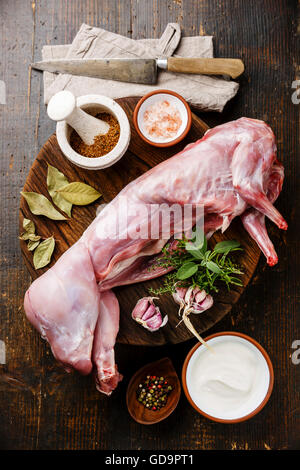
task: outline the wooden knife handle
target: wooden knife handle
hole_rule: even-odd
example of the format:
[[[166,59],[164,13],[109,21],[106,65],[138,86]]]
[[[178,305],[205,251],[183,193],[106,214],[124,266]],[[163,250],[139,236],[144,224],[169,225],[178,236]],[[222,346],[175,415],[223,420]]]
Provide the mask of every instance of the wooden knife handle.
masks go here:
[[[178,58],[170,57],[167,62],[168,66],[168,71],[175,72],[195,74],[216,75],[228,75],[233,78],[235,78],[242,74],[244,70],[244,65],[241,59],[236,59],[210,58]]]

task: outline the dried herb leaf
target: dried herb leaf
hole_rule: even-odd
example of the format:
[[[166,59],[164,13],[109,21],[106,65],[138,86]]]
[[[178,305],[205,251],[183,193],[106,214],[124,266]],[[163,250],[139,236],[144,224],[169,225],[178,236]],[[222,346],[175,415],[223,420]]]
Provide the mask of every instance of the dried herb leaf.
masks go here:
[[[53,251],[54,251],[55,243],[53,236],[40,243],[39,245],[35,250],[34,252],[33,261],[35,269],[39,269],[45,267],[50,262]]]
[[[29,238],[29,233],[25,232],[23,232],[19,238],[20,240],[27,241]]]
[[[27,246],[28,250],[31,251],[35,250],[35,249],[40,243],[39,239],[38,241],[33,241],[29,240]]]
[[[55,209],[51,202],[44,196],[40,194],[33,192],[23,192],[22,190],[21,194],[25,198],[32,213],[36,215],[43,215],[53,220],[66,220],[66,217],[65,217]]]
[[[41,236],[33,234],[29,234],[28,236],[28,240],[31,241],[36,242],[34,241],[39,241],[41,238]]]
[[[32,233],[24,232],[26,233],[24,233],[19,237],[20,239],[25,241],[29,240],[32,241],[36,241],[40,240],[41,237],[38,235],[36,235]]]
[[[34,222],[29,219],[25,218],[23,220],[23,227],[25,231],[25,232],[33,234],[35,233],[35,226]]]
[[[78,182],[74,182],[65,186],[58,191],[65,199],[73,204],[78,205],[85,205],[89,204],[93,202],[101,196],[99,192],[90,186],[84,183]]]
[[[56,168],[48,164],[47,181],[47,185],[48,191],[53,201],[56,205],[58,207],[70,217],[71,217],[72,203],[67,200],[57,191],[62,188],[69,184],[69,182],[63,173]]]

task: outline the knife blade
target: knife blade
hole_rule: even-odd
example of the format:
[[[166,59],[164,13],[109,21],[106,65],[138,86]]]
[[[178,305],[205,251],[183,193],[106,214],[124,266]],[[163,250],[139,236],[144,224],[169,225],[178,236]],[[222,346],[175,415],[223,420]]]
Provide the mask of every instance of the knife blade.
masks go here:
[[[38,62],[31,64],[32,68],[44,71],[77,75],[135,83],[150,84],[155,84],[157,80],[157,70],[158,68],[173,72],[193,74],[220,75],[228,75],[233,78],[239,77],[244,70],[244,63],[239,59],[207,58],[181,58],[169,57],[171,58],[147,59],[109,58],[53,59]]]

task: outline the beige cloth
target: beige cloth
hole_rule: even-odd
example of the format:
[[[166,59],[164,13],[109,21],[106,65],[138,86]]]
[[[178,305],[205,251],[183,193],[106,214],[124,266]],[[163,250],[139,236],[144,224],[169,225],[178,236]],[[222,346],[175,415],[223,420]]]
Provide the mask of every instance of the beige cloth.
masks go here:
[[[44,72],[44,100],[46,104],[55,93],[64,89],[69,90],[76,96],[88,94],[101,94],[114,98],[129,96],[141,96],[154,89],[159,89],[163,88],[172,90],[180,94],[191,104],[204,111],[222,111],[225,105],[237,92],[239,85],[233,81],[202,75],[191,75],[159,71],[156,85],[134,84],[87,77]],[[169,23],[160,39],[151,39],[135,40],[98,28],[83,24],[71,45],[44,46],[42,50],[42,59],[104,57],[152,58],[173,56],[178,57],[213,57],[213,42],[211,36],[181,37],[180,25],[174,23]]]

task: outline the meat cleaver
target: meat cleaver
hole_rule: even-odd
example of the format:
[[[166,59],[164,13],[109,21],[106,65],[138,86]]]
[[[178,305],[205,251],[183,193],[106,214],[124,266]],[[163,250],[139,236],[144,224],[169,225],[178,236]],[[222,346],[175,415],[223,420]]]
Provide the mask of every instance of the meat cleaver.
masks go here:
[[[234,79],[243,73],[244,67],[242,60],[238,59],[210,58],[181,58],[169,57],[171,58],[147,59],[109,58],[57,59],[52,59],[31,64],[32,68],[44,71],[101,78],[105,79],[136,83],[155,84],[157,80],[157,70],[162,69],[172,72],[192,74],[217,75],[228,75]]]

